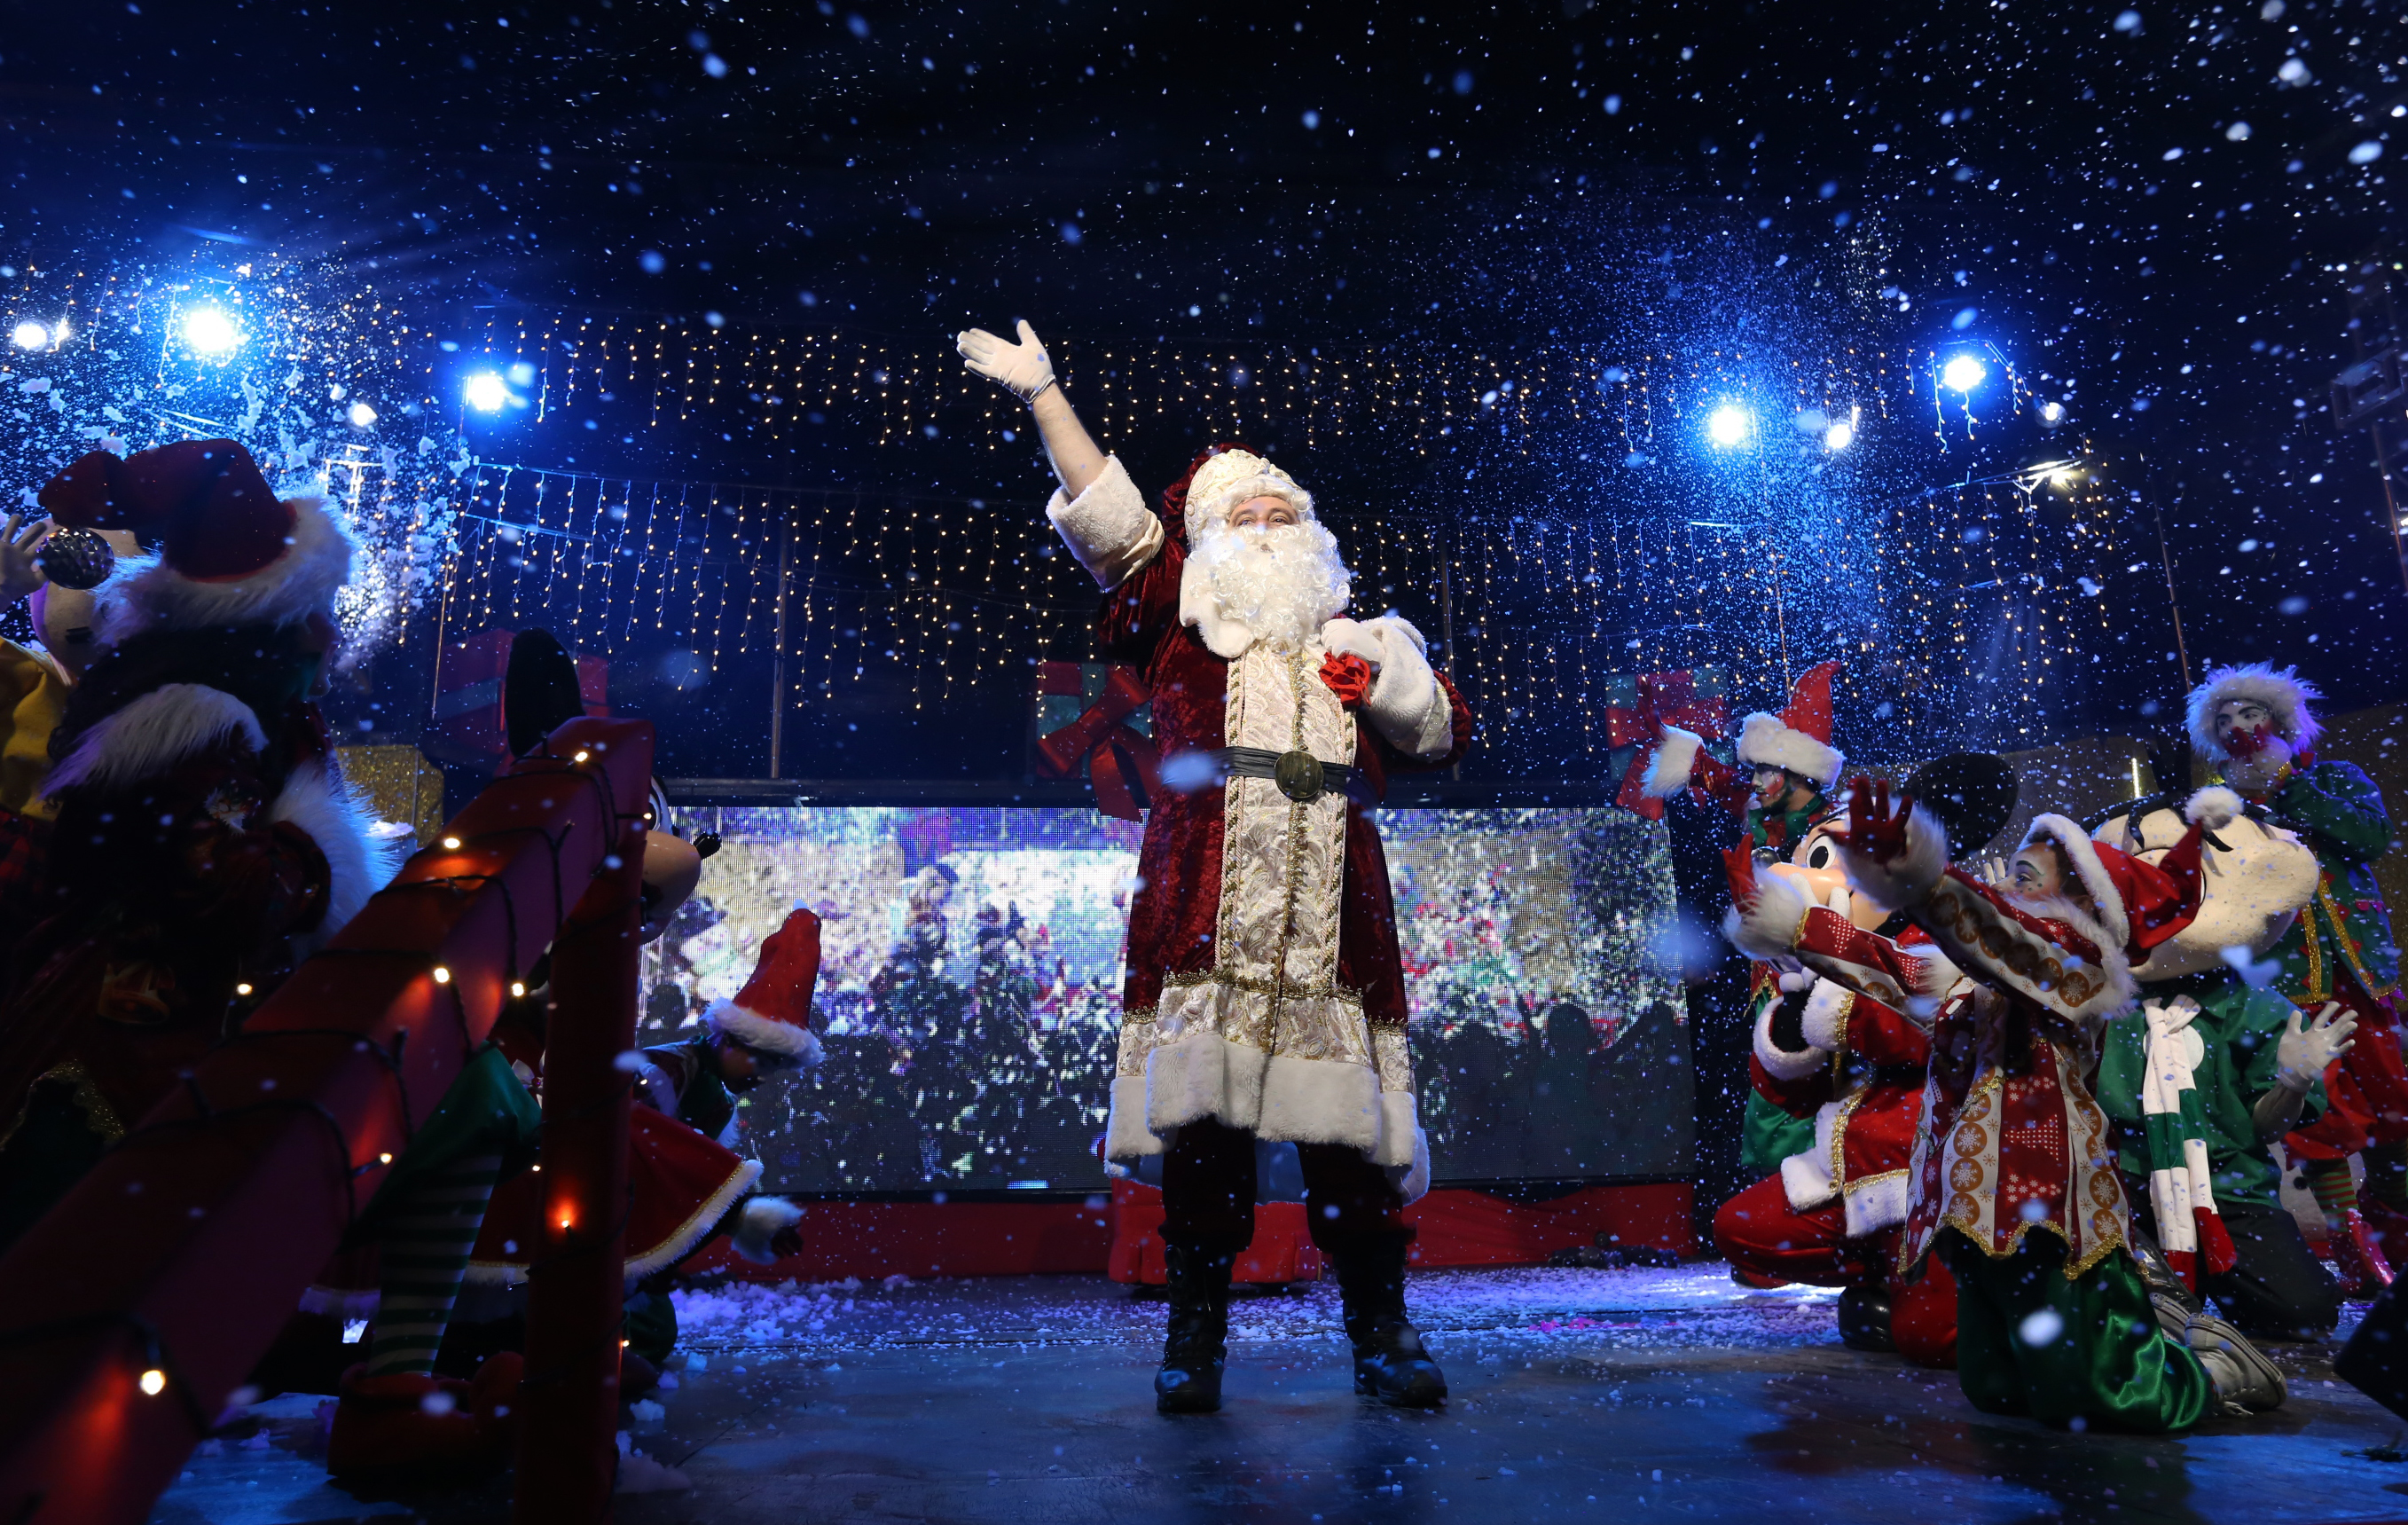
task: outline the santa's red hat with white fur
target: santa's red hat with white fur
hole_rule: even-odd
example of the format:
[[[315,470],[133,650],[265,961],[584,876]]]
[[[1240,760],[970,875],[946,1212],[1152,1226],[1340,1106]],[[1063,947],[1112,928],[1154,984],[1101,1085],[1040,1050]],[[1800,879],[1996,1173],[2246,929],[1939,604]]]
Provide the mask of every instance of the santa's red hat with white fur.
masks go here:
[[[351,531],[314,493],[280,499],[245,447],[232,439],[180,441],[124,457],[103,451],[87,453],[52,478],[36,497],[63,527],[130,530],[159,560],[121,583],[104,636],[113,644],[148,631],[287,624],[327,610],[349,576],[354,547]]]
[[[752,976],[734,999],[713,1001],[703,1017],[710,1029],[749,1047],[810,1064],[819,1062],[823,1045],[808,1026],[821,961],[821,923],[814,912],[799,908],[791,913],[781,928],[763,941]]]

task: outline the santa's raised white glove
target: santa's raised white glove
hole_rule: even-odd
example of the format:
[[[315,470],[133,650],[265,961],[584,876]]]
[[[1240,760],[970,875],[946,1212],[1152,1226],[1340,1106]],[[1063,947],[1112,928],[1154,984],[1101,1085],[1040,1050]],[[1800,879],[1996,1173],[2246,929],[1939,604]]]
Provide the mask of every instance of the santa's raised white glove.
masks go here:
[[[972,329],[957,334],[957,350],[963,354],[968,370],[999,382],[1027,402],[1056,382],[1048,353],[1025,319],[1017,324],[1017,344],[982,329]]]
[[[2354,1047],[2355,1014],[2344,1012],[2339,1002],[2327,1002],[2303,1029],[2302,1013],[2294,1011],[2278,1043],[2276,1085],[2302,1096],[2321,1077],[2335,1060]]]

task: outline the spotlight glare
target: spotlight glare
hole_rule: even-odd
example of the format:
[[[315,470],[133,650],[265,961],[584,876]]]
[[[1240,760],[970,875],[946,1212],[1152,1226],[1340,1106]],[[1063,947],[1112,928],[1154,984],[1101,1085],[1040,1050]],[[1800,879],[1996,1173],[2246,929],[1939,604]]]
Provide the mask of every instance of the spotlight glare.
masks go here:
[[[1747,439],[1752,427],[1752,420],[1745,409],[1734,404],[1727,404],[1715,410],[1710,416],[1706,426],[1709,438],[1716,446],[1728,447],[1737,446]]]
[[[182,322],[182,336],[187,345],[196,352],[207,355],[223,354],[239,346],[243,338],[234,324],[222,310],[215,308],[197,308],[185,312]]]
[[[146,1395],[156,1396],[163,1392],[166,1386],[166,1376],[163,1370],[155,1367],[141,1372],[138,1381],[139,1389]]]
[[[1941,380],[1944,385],[1961,394],[1969,393],[1983,383],[1987,374],[1986,367],[1978,359],[1969,354],[1961,354],[1946,362],[1942,369]]]
[[[2067,412],[2062,403],[2055,400],[2042,402],[2037,410],[2039,420],[2043,425],[2053,427],[2062,423]]]
[[[48,347],[50,342],[50,336],[47,326],[30,319],[16,324],[12,333],[13,343],[22,350],[36,351]]]
[[[1855,426],[1846,421],[1831,424],[1825,436],[1825,443],[1828,451],[1834,453],[1843,452],[1852,445],[1856,438]]]
[[[348,410],[349,421],[354,427],[366,429],[375,424],[379,416],[375,410],[365,401],[353,403]]]
[[[509,398],[507,383],[497,372],[482,372],[469,378],[466,385],[465,397],[470,407],[481,412],[496,412],[507,406]]]

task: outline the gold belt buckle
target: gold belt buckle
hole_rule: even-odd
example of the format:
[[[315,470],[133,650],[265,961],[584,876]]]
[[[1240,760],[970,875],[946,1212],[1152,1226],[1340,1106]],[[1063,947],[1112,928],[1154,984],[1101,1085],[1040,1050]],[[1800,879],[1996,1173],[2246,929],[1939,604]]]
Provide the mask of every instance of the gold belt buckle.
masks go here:
[[[1274,780],[1281,792],[1293,802],[1309,803],[1318,798],[1324,791],[1323,764],[1310,753],[1302,750],[1291,750],[1281,755],[1274,764]]]

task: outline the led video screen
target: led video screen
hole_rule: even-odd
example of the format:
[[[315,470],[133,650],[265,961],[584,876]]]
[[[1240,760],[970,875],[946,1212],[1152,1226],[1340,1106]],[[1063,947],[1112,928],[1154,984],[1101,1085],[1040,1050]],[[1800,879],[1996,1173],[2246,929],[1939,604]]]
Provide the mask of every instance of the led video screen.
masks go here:
[[[1107,1179],[1098,1157],[1118,1029],[1125,922],[1139,827],[1086,810],[1030,808],[702,808],[681,811],[682,825],[722,834],[696,894],[646,957],[643,1043],[693,1036],[709,1001],[736,994],[750,974],[759,942],[798,904],[822,915],[824,962],[814,1008],[828,1057],[819,1069],[773,1075],[743,1101],[739,1147],[764,1160],[766,1186],[805,1194],[1009,1188],[1099,1189]],[[1650,957],[1673,914],[1670,869],[1662,827],[1612,810],[1415,809],[1379,812],[1398,907],[1421,1108],[1438,1180],[1569,1179],[1687,1173],[1693,1135],[1685,1005],[1678,982]]]

